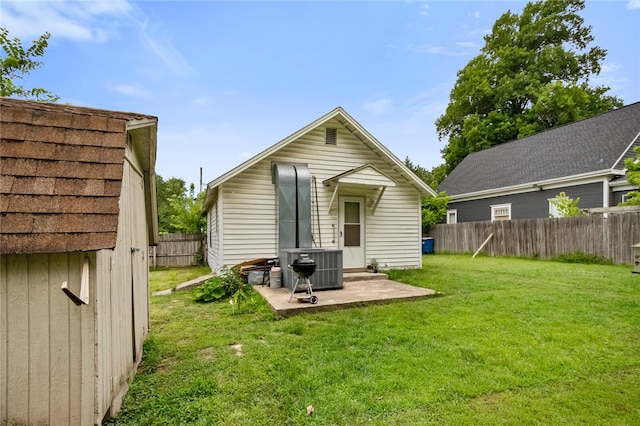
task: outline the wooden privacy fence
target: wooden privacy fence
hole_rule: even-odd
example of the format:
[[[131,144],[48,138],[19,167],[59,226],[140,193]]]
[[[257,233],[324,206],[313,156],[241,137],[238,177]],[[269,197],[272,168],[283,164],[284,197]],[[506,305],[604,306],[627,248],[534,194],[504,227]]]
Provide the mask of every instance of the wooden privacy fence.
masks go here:
[[[434,238],[434,252],[474,253],[493,232],[493,236],[480,252],[493,256],[514,256],[537,257],[544,259],[553,258],[564,253],[568,254],[578,252],[601,256],[619,264],[633,264],[633,250],[631,246],[640,242],[640,212],[632,212],[590,216],[566,218],[544,219],[532,219],[486,222],[475,222],[446,225],[437,225],[429,227],[429,236]]]
[[[149,246],[150,267],[183,267],[196,266],[202,263],[204,247],[204,234],[197,234],[172,233],[160,235],[157,246]]]

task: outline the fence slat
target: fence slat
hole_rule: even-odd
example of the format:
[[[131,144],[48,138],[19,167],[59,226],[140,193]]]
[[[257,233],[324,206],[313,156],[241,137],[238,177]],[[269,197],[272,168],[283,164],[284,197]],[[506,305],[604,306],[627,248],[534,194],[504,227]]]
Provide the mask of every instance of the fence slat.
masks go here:
[[[202,258],[203,252],[204,235],[200,234],[191,234],[174,233],[170,234],[163,234],[159,236],[159,240],[154,252],[150,250],[150,258],[155,262],[152,267],[182,267],[197,266]]]
[[[481,251],[493,256],[516,256],[537,257],[544,259],[556,257],[561,254],[579,252],[596,255],[609,259],[618,264],[633,264],[633,245],[640,242],[640,212],[609,213],[608,215],[594,215],[582,217],[547,219],[529,219],[489,222],[472,222],[448,225],[442,224],[429,227],[429,233],[434,239],[434,251],[439,252],[462,253],[472,253],[479,249],[481,243],[493,232],[493,237]]]

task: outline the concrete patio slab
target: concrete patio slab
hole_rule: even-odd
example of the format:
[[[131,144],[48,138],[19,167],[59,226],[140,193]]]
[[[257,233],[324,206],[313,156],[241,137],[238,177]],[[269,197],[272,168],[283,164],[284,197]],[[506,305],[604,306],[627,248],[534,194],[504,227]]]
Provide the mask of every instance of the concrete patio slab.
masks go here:
[[[359,279],[344,282],[343,289],[314,291],[314,295],[318,297],[318,302],[314,304],[309,303],[308,300],[299,301],[296,297],[305,293],[296,293],[289,303],[291,292],[285,288],[279,288],[275,289],[268,286],[257,285],[253,286],[265,299],[274,313],[278,316],[289,316],[304,313],[318,312],[374,304],[421,299],[437,296],[437,292],[433,290],[412,286],[389,280],[385,278],[372,280]]]

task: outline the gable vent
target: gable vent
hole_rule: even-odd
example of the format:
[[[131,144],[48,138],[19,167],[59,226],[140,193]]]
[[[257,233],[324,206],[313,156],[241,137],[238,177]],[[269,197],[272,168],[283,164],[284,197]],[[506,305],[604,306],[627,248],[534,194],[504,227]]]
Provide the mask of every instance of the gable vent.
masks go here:
[[[326,144],[333,145],[337,145],[337,128],[325,128],[325,140]]]

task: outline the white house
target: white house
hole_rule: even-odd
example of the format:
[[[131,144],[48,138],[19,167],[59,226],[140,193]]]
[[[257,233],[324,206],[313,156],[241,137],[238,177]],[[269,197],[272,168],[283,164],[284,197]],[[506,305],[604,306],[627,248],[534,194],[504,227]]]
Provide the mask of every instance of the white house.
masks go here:
[[[418,268],[422,265],[421,242],[421,197],[436,195],[432,190],[342,108],[338,107],[209,183],[207,187],[204,212],[207,216],[208,263],[214,272],[253,259],[279,257],[283,249],[298,247],[342,251],[344,270],[365,268],[373,258],[384,268]]]

